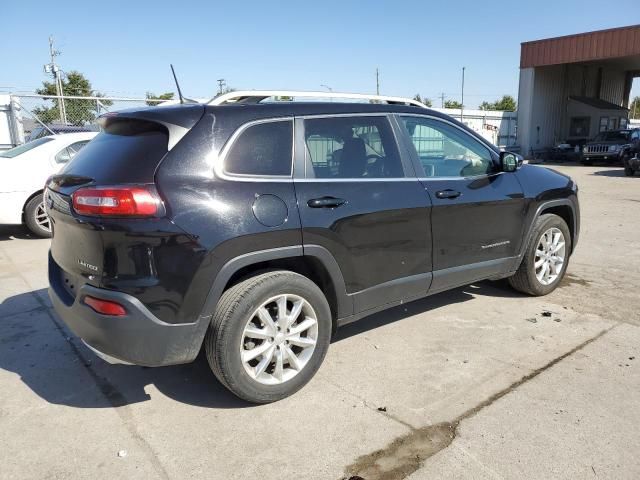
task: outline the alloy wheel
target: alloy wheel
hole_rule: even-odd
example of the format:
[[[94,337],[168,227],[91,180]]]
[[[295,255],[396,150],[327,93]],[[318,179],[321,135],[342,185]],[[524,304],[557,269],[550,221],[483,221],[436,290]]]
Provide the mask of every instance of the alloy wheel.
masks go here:
[[[34,217],[36,224],[41,228],[47,232],[51,231],[50,221],[45,208],[44,202],[40,202],[35,210]]]
[[[257,308],[247,322],[243,331],[240,347],[241,360],[245,370],[251,378],[262,384],[272,385],[281,384],[290,380],[302,371],[311,358],[316,347],[318,336],[318,323],[316,314],[310,304],[302,297],[291,294],[282,294],[269,299]]]
[[[552,227],[545,231],[542,235],[538,243],[535,254],[534,262],[535,274],[538,281],[543,285],[549,285],[556,281],[562,270],[565,260],[566,249],[565,248],[565,239],[561,230],[555,227]]]

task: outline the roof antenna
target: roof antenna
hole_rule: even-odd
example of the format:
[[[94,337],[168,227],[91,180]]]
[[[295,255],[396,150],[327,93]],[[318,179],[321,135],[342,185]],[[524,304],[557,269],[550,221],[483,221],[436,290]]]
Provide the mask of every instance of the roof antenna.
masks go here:
[[[172,64],[170,64],[171,69],[173,74],[174,80],[176,84],[177,89],[179,98],[180,99],[180,103],[183,104],[184,102],[180,87],[176,76],[174,68]]]

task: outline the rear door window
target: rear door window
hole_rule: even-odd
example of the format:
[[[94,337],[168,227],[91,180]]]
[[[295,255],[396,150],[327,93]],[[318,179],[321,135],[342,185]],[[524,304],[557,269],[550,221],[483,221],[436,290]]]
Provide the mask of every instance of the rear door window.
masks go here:
[[[291,176],[292,172],[293,144],[293,120],[281,120],[254,124],[242,131],[232,144],[224,159],[224,172],[235,175],[272,176]]]
[[[76,142],[64,148],[56,154],[55,159],[55,163],[66,163],[70,160],[74,158],[81,148],[85,146],[88,142],[88,140],[84,141]]]
[[[404,176],[402,165],[391,127],[386,117],[365,116],[306,119],[304,122],[307,159],[307,177],[332,179],[354,179],[399,178]]]

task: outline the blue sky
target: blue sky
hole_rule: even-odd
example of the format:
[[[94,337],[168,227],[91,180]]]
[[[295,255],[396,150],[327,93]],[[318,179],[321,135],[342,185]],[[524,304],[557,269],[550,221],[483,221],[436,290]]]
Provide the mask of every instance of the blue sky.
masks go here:
[[[4,0],[0,7],[3,37],[0,43],[0,91],[32,91],[46,79],[41,67],[48,62],[48,35],[53,34],[62,55],[57,59],[63,70],[78,70],[87,75],[96,89],[114,96],[143,96],[146,91],[160,92],[174,90],[168,63],[175,64],[184,95],[210,97],[217,91],[216,78],[226,78],[228,85],[238,89],[281,88],[320,91],[323,83],[336,91],[375,92],[375,68],[379,68],[382,94],[409,96],[419,93],[432,99],[437,107],[441,91],[449,98],[459,99],[461,68],[466,67],[465,104],[472,107],[505,94],[517,95],[520,43],[529,40],[633,24],[638,0],[618,0],[613,4],[596,0],[476,1],[332,1],[192,1],[112,1],[105,2]],[[637,81],[633,93],[640,94]]]

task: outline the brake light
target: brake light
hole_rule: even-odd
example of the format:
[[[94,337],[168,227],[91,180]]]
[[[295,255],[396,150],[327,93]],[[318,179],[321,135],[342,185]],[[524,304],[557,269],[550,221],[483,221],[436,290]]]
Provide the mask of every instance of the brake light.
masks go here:
[[[105,315],[116,316],[122,316],[126,315],[126,311],[124,307],[118,303],[111,301],[104,300],[100,299],[90,296],[85,296],[83,302],[91,308],[98,313]]]
[[[155,191],[148,187],[140,186],[120,186],[114,187],[82,188],[73,193],[72,198],[73,208],[78,214],[85,215],[108,216],[153,216],[158,214],[161,203]]]

